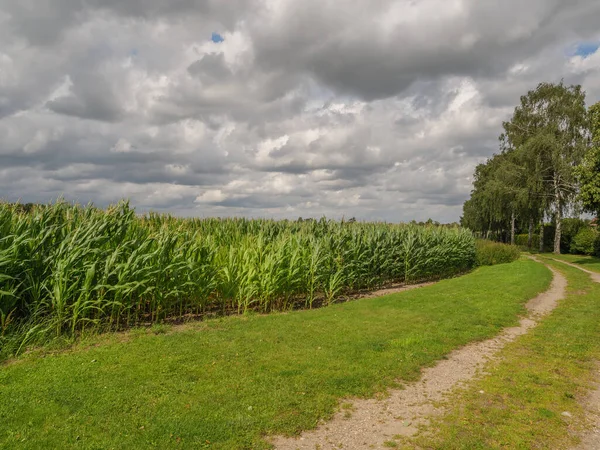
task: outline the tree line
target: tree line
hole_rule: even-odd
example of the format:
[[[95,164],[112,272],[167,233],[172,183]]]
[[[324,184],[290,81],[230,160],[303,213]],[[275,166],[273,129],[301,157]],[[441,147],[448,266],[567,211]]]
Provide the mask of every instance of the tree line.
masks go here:
[[[565,85],[561,80],[560,84],[542,83],[522,97],[510,120],[503,122],[503,131],[500,137],[500,151],[475,169],[471,198],[464,203],[461,224],[487,238],[504,234],[514,245],[516,229],[527,230],[529,247],[533,247],[534,232],[539,229],[539,247],[543,252],[545,222],[552,222],[554,230],[553,251],[560,254],[563,218],[566,213],[578,213],[586,212],[600,217],[600,101],[587,109],[585,101],[585,94],[580,85]]]

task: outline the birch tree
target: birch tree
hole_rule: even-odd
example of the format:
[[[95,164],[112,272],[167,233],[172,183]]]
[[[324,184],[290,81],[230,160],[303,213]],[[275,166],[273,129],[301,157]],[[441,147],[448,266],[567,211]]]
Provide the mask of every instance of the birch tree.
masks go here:
[[[574,199],[577,192],[577,182],[575,168],[581,163],[588,144],[588,117],[585,105],[585,94],[579,85],[565,86],[562,82],[558,84],[548,83],[540,83],[536,89],[521,97],[520,105],[516,107],[512,119],[503,124],[505,131],[501,138],[506,148],[518,149],[528,170],[528,185],[538,187],[539,191],[532,193],[540,199],[536,204],[541,211],[541,218],[546,211],[553,213],[556,224],[556,230],[554,240],[554,253],[560,253],[561,226],[564,210]]]
[[[582,163],[576,171],[580,185],[580,190],[578,199],[584,211],[591,213],[600,219],[600,101],[589,108],[590,129],[592,138],[591,146],[589,150],[586,154]]]

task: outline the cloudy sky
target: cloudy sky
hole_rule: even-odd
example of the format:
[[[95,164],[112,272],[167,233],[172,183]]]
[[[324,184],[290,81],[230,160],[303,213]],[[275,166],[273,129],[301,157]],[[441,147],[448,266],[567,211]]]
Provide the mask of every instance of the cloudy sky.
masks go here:
[[[0,198],[43,203],[58,197],[103,205],[128,197],[140,211],[155,210],[186,216],[355,217],[362,219],[455,221],[469,192],[473,167],[497,150],[501,121],[509,117],[520,96],[541,81],[581,83],[588,94],[588,105],[600,99],[600,2],[596,0],[337,0],[0,0]]]

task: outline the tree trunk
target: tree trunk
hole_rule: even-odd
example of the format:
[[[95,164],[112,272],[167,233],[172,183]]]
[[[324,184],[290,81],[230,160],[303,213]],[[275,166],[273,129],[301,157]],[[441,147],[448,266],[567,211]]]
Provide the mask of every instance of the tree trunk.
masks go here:
[[[540,222],[539,244],[539,252],[542,253],[544,252],[544,222],[543,217]]]
[[[533,231],[534,223],[533,218],[530,218],[529,224],[528,235],[528,248],[531,249],[532,247]]]
[[[560,207],[558,207],[556,213],[556,227],[554,241],[554,252],[555,254],[559,254],[561,253],[560,248],[561,239],[562,225],[562,212]]]
[[[554,254],[560,254],[560,249],[562,226],[562,208],[561,203],[560,192],[558,188],[558,181],[556,177],[554,178],[555,192],[555,200],[556,204],[555,217],[556,225],[554,241]]]
[[[515,245],[515,216],[514,211],[511,216],[511,245]]]

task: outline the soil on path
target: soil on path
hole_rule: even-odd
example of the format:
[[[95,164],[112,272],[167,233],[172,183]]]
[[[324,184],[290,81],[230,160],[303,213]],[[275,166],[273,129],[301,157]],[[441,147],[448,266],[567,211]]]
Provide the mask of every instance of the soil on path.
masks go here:
[[[562,260],[550,258],[554,261],[565,264],[572,267],[576,268],[584,272],[589,274],[591,278],[594,282],[600,283],[600,273],[591,271],[582,267],[579,265]]]
[[[527,303],[528,316],[521,319],[518,326],[506,329],[497,337],[481,342],[470,344],[449,354],[447,359],[441,361],[435,366],[423,370],[421,379],[417,382],[406,385],[405,389],[388,391],[389,395],[384,400],[370,399],[359,399],[352,401],[352,409],[338,412],[331,421],[321,424],[317,429],[305,432],[299,437],[276,437],[270,440],[275,447],[282,450],[311,449],[353,449],[386,448],[384,442],[392,440],[394,436],[413,436],[418,430],[419,426],[427,424],[432,416],[443,413],[445,409],[437,404],[451,391],[474,378],[487,362],[502,348],[509,342],[524,334],[538,323],[539,318],[551,311],[560,299],[564,298],[567,282],[564,276],[557,271],[549,267],[554,276],[549,290],[539,295]],[[346,417],[349,410],[352,416]]]
[[[581,436],[581,442],[574,450],[596,450],[600,449],[600,382],[597,381],[595,388],[586,400],[584,404],[588,421],[589,428],[585,434]],[[596,371],[596,380],[600,380],[600,365]]]

